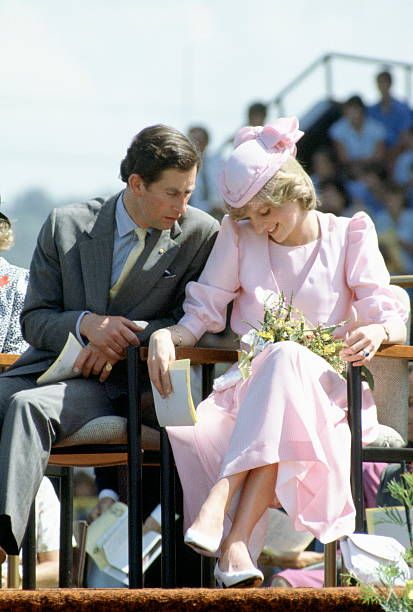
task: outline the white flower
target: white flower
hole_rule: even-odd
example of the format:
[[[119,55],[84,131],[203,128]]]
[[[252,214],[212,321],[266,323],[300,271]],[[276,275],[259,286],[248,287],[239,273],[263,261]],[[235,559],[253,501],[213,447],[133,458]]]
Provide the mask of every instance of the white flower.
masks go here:
[[[279,299],[279,295],[274,292],[274,291],[262,288],[263,287],[257,287],[255,290],[255,295],[258,302],[266,305],[270,309],[278,305]]]

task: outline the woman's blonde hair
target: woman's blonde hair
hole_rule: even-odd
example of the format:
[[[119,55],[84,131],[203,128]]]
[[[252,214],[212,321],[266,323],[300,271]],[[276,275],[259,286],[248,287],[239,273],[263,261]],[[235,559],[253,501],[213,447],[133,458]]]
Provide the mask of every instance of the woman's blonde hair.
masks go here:
[[[276,173],[249,202],[242,207],[236,208],[226,205],[226,209],[234,220],[244,218],[251,203],[269,203],[276,207],[282,206],[285,202],[294,201],[298,201],[304,210],[311,210],[317,207],[318,203],[314,186],[309,176],[298,161],[290,156]]]
[[[7,250],[13,246],[14,242],[14,235],[10,223],[6,217],[0,217],[0,251]]]

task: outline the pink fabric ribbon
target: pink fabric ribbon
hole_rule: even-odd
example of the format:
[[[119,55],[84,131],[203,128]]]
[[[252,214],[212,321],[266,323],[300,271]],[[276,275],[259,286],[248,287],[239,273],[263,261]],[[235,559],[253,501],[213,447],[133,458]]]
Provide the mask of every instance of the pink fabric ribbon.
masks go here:
[[[240,129],[235,137],[234,144],[235,148],[247,141],[256,139],[262,143],[269,152],[281,152],[287,150],[293,155],[297,154],[295,143],[302,137],[303,133],[298,127],[298,121],[296,117],[288,117],[286,118],[280,118],[273,123],[262,126],[253,127],[249,126]]]

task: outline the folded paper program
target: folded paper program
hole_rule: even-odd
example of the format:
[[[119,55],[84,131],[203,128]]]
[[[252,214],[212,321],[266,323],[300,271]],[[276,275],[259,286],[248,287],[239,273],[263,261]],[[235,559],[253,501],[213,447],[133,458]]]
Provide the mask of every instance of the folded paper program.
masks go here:
[[[120,502],[116,502],[90,525],[87,532],[86,551],[94,561],[100,570],[128,586],[128,574],[129,570],[128,555],[128,509],[126,505]],[[142,552],[143,571],[144,573],[160,554],[162,548],[161,533],[151,530],[144,533],[142,540]]]

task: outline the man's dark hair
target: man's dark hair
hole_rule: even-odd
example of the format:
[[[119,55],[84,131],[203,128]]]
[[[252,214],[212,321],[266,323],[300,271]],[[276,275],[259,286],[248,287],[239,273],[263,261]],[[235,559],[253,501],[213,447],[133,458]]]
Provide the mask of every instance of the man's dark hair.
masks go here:
[[[248,106],[247,113],[249,118],[250,116],[254,114],[259,114],[264,116],[265,117],[267,113],[267,105],[261,102],[254,102]]]
[[[389,85],[392,85],[392,74],[387,70],[383,70],[377,74],[376,79],[377,80],[385,78],[388,81]]]
[[[195,146],[198,146],[198,140],[202,140],[206,147],[209,143],[209,133],[206,128],[200,125],[192,125],[188,130],[188,136],[191,141],[194,142]],[[201,136],[201,138],[198,137]]]
[[[365,108],[365,105],[362,99],[359,95],[353,95],[345,101],[344,106],[345,107],[352,106],[356,106],[363,110],[364,112]]]
[[[120,178],[127,184],[130,174],[139,174],[147,185],[158,180],[163,171],[169,169],[175,169],[183,171],[187,171],[195,166],[200,167],[200,157],[196,148],[187,137],[174,128],[160,124],[144,128],[134,137],[120,166]]]

